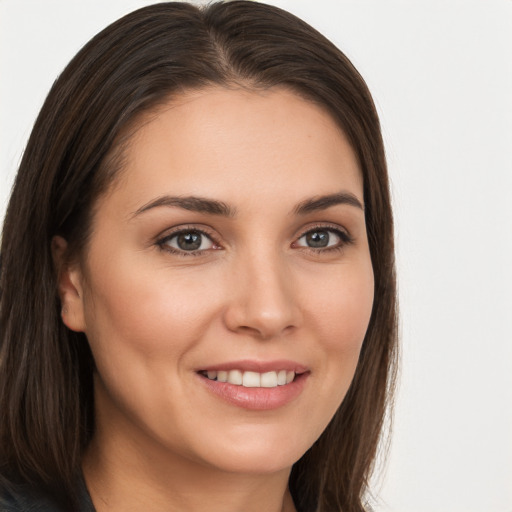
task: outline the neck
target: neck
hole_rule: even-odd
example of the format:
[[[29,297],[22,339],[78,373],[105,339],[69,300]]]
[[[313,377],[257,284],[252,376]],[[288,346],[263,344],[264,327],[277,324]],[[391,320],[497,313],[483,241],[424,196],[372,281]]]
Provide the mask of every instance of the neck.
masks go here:
[[[113,443],[97,432],[84,458],[83,470],[88,489],[97,512],[126,512],[143,510],[147,512],[173,512],[177,511],[202,512],[206,509],[210,512],[261,512],[296,512],[288,487],[290,468],[267,474],[242,474],[224,471],[186,458],[163,452],[160,447],[153,447],[141,444],[135,446],[119,435]]]

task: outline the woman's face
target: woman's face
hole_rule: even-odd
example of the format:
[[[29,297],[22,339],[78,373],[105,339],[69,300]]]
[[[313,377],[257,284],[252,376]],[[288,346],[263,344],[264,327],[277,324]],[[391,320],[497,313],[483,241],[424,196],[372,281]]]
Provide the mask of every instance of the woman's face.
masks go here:
[[[97,366],[95,384],[98,438],[133,447],[141,453],[228,471],[266,473],[290,467],[321,434],[344,398],[354,373],[373,304],[373,276],[365,224],[362,177],[355,155],[342,132],[323,109],[281,88],[260,92],[212,88],[181,96],[144,120],[128,146],[119,180],[96,204],[91,240],[81,266],[71,267],[61,280],[65,324],[87,335]]]

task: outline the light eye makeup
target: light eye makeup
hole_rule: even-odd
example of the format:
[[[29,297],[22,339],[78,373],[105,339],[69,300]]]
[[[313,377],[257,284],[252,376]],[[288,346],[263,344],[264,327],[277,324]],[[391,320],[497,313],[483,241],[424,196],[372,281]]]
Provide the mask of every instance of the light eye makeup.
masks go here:
[[[319,224],[309,229],[300,236],[292,245],[292,247],[302,248],[313,251],[316,253],[322,253],[342,250],[346,246],[354,243],[354,240],[348,232],[340,228],[331,225]]]
[[[179,228],[172,232],[158,239],[156,243],[160,249],[181,256],[198,256],[203,254],[207,251],[221,249],[221,245],[217,244],[212,235],[203,230],[196,227],[187,227]]]
[[[195,226],[183,226],[177,228],[171,232],[167,233],[156,241],[156,245],[163,251],[185,257],[190,256],[200,256],[210,251],[223,249],[221,245],[217,243],[213,235],[205,230]],[[348,232],[337,226],[319,224],[309,228],[300,235],[291,245],[291,247],[319,254],[342,250],[346,246],[354,243],[354,240]]]

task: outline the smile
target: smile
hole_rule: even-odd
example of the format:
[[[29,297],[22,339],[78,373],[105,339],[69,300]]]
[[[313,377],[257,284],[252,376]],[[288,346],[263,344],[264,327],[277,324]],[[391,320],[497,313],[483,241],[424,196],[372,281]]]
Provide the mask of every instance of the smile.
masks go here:
[[[284,370],[272,371],[261,373],[253,371],[245,371],[234,369],[227,371],[205,371],[199,372],[204,376],[213,381],[224,382],[238,386],[242,386],[248,388],[272,388],[289,384],[295,379],[296,373],[290,370]]]
[[[240,408],[258,411],[278,409],[297,399],[301,394],[311,372],[309,368],[295,362],[282,360],[269,362],[260,362],[247,360],[220,364],[209,368],[205,368],[195,371],[198,377],[207,390],[223,400]]]

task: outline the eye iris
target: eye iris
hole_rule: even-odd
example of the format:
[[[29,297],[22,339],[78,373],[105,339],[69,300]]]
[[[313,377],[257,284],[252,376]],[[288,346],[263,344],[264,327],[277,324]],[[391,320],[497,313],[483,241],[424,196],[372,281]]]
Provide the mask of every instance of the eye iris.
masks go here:
[[[183,233],[178,235],[177,240],[177,244],[180,249],[187,251],[196,250],[200,248],[202,235],[200,233],[192,232]]]
[[[308,246],[316,248],[326,247],[329,242],[329,233],[326,231],[314,231],[306,234],[306,241]]]

